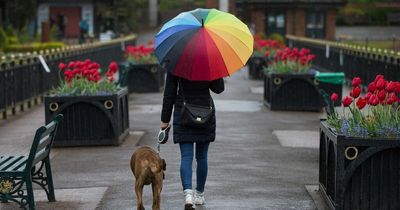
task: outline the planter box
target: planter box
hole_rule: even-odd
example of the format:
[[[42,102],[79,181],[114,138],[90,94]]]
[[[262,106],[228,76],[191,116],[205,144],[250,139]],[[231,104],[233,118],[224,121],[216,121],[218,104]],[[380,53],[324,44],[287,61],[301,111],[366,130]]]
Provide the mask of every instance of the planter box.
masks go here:
[[[371,209],[400,209],[400,183],[399,179],[400,175],[400,139],[358,138],[337,135],[328,128],[325,120],[322,119],[320,129],[320,147],[319,170],[319,185],[321,194],[327,202],[330,209],[341,210],[353,210],[358,209],[362,210]]]
[[[128,91],[124,88],[115,94],[106,96],[51,96],[45,97],[45,119],[47,124],[56,116],[61,113],[65,116],[58,129],[56,137],[53,144],[55,146],[83,146],[106,145],[119,145],[128,134],[129,126],[129,120]]]
[[[322,107],[322,101],[319,94],[318,87],[318,83],[316,82],[313,74],[285,74],[269,73],[265,74],[264,81],[264,104],[272,110],[280,110],[303,111],[321,111]]]
[[[266,67],[267,63],[265,57],[257,56],[251,56],[248,62],[249,72],[249,78],[251,79],[258,80],[262,80],[264,76],[263,66],[264,67]]]
[[[164,69],[162,69],[160,65],[156,64],[138,64],[124,63],[120,65],[121,78],[120,84],[123,86],[127,86],[129,93],[134,92],[142,93],[147,92],[159,92],[164,88],[165,73]]]

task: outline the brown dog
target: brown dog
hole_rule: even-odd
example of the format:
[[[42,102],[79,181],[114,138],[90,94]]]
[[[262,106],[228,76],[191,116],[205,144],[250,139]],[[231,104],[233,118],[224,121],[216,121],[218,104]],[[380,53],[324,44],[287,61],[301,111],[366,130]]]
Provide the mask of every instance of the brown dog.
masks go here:
[[[135,190],[137,197],[137,210],[144,210],[142,198],[143,189],[144,185],[152,184],[153,200],[152,210],[160,210],[160,196],[163,186],[164,172],[162,172],[166,170],[166,165],[165,160],[160,158],[159,154],[153,149],[147,146],[143,146],[136,150],[132,155],[130,165],[131,165],[131,169],[136,179],[135,184]]]

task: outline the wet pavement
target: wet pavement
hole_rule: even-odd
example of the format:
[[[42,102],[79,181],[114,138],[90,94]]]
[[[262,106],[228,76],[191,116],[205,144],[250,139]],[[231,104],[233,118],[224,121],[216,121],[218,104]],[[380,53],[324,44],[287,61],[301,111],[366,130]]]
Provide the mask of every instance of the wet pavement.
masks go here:
[[[205,189],[206,205],[195,207],[201,210],[291,210],[316,210],[316,205],[307,190],[312,191],[318,182],[318,134],[319,118],[324,117],[324,113],[271,111],[263,105],[263,81],[248,80],[248,69],[244,69],[225,80],[226,89],[221,95],[213,95],[217,112],[217,134],[216,141],[210,145],[208,178]],[[70,210],[115,210],[136,209],[136,197],[134,191],[134,178],[130,169],[130,159],[134,150],[143,145],[156,146],[155,136],[158,132],[162,97],[161,93],[130,94],[129,101],[130,134],[120,146],[100,147],[52,148],[51,159],[57,203],[48,203],[42,190],[35,190],[37,209],[44,210],[63,209]],[[26,154],[29,150],[35,129],[44,124],[44,106],[40,105],[7,120],[0,120],[0,154]],[[161,146],[161,155],[167,162],[166,177],[161,197],[161,210],[183,210],[183,193],[180,181],[180,156],[179,147],[170,139],[168,143]],[[146,186],[144,190],[144,203],[146,209],[151,209],[152,201],[151,186]],[[0,204],[0,210],[19,209],[15,203]],[[138,37],[138,43],[145,43],[154,32]],[[195,163],[194,161],[193,182],[195,188]]]
[[[225,80],[226,91],[219,95],[213,95],[216,102],[217,118],[217,137],[215,142],[211,144],[209,152],[209,172],[205,190],[206,204],[195,209],[219,210],[246,209],[263,209],[284,210],[289,209],[303,210],[317,209],[305,186],[318,184],[318,150],[313,143],[307,144],[290,143],[291,138],[300,141],[316,141],[314,133],[318,131],[319,119],[324,113],[271,111],[263,105],[261,88],[264,82],[249,80],[246,69]],[[136,208],[136,198],[133,190],[134,180],[129,164],[132,152],[140,145],[156,146],[155,137],[158,131],[162,98],[162,93],[149,93],[145,94],[131,94],[129,98],[131,134],[122,145],[115,147],[99,147],[55,148],[52,152],[52,166],[57,202],[48,204],[38,190],[37,203],[38,209],[96,209],[119,210]],[[44,122],[43,106],[41,105],[21,115],[0,123],[0,154],[19,152],[23,154],[30,145],[34,130]],[[161,156],[167,161],[167,169],[161,199],[161,207],[168,210],[183,209],[183,195],[179,173],[179,147],[171,140],[161,147]],[[151,209],[152,199],[151,187],[147,186],[144,191],[144,202],[146,209]],[[18,209],[14,203],[0,205],[0,209]],[[279,140],[279,135],[287,140],[283,147]],[[196,178],[194,174],[193,184]]]

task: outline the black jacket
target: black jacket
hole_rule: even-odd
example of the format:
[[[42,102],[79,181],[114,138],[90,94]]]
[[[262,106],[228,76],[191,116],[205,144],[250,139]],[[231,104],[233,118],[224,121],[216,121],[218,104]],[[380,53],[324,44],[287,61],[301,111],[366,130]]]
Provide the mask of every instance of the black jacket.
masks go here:
[[[214,103],[211,97],[209,89],[210,90],[218,94],[224,91],[224,83],[223,79],[214,80],[209,82],[205,81],[192,81],[186,80],[168,73],[167,75],[164,93],[161,117],[161,121],[166,123],[170,122],[173,108],[174,108],[173,135],[174,143],[191,142],[202,143],[215,141],[215,131],[216,129],[215,114],[205,128],[195,128],[182,126],[180,122],[180,116],[183,102],[182,90],[183,88],[185,99],[187,103],[206,106],[210,106],[210,98],[212,103]],[[180,87],[182,84],[182,89]]]

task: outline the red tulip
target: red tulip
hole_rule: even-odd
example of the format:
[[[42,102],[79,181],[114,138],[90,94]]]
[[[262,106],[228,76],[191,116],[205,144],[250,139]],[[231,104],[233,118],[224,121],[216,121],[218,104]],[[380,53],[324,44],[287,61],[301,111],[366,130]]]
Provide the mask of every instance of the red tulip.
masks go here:
[[[73,67],[78,68],[82,68],[82,67],[84,64],[82,62],[78,61],[76,63],[75,61],[75,66]]]
[[[71,61],[70,63],[69,61],[68,68],[73,69],[75,67],[75,63]]]
[[[356,103],[356,105],[360,110],[364,108],[366,106],[367,102],[367,100],[362,98],[359,98]]]
[[[351,97],[347,96],[342,100],[342,103],[344,107],[348,107],[353,101],[353,99]]]
[[[385,90],[381,90],[377,93],[379,94],[377,95],[380,101],[382,101],[386,99],[386,94]]]
[[[378,105],[379,104],[379,100],[376,98],[372,101],[371,105],[374,106]]]
[[[397,85],[395,82],[391,81],[387,84],[386,88],[387,92],[391,93],[392,91],[393,93]]]
[[[360,77],[355,77],[354,79],[353,77],[352,86],[355,87],[356,87],[360,85],[361,84],[361,80]]]
[[[376,88],[379,90],[381,90],[385,88],[386,81],[383,79],[379,79],[376,83]]]
[[[368,101],[368,105],[369,104],[373,106],[375,106],[379,104],[379,101],[377,97],[375,96],[377,95],[371,95],[371,96]]]
[[[352,89],[350,93],[350,97],[351,96],[354,98],[358,98],[361,92],[361,88],[360,87],[356,87]]]
[[[373,93],[376,89],[376,87],[375,82],[371,82],[368,86],[368,92],[369,92]]]
[[[374,81],[375,82],[376,82],[381,79],[384,79],[384,76],[382,75],[377,75]]]
[[[65,64],[61,62],[58,67],[61,71],[64,71],[66,67],[66,64]]]
[[[264,55],[265,57],[269,57],[270,56],[270,52],[269,51],[265,51]]]
[[[314,60],[316,57],[315,55],[311,54],[312,55],[308,55],[307,58],[308,61]]]
[[[388,101],[387,99],[387,104],[390,104],[388,105],[395,103],[393,102],[397,102],[399,99],[396,94],[392,93],[389,95]]]
[[[118,64],[114,61],[112,62],[111,62],[109,66],[109,70],[113,71],[111,72],[116,72],[118,69]]]
[[[373,94],[370,92],[368,92],[365,97],[365,98],[368,102],[369,99]]]
[[[396,87],[394,88],[394,92],[398,94],[400,93],[400,82],[396,82]]]
[[[339,97],[337,93],[333,93],[331,96],[331,100],[334,102],[336,102],[337,101]]]
[[[91,60],[90,59],[86,59],[84,62],[86,66],[87,65],[91,63]]]
[[[68,77],[70,75],[71,71],[67,70],[64,72],[64,76]]]

